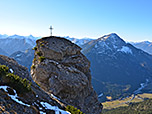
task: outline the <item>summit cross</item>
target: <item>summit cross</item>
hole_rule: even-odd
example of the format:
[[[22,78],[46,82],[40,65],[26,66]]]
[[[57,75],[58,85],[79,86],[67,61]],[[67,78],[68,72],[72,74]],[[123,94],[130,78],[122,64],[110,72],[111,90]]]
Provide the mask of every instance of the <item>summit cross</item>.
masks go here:
[[[52,31],[53,29],[51,25],[49,29],[50,29],[50,34],[52,37]]]

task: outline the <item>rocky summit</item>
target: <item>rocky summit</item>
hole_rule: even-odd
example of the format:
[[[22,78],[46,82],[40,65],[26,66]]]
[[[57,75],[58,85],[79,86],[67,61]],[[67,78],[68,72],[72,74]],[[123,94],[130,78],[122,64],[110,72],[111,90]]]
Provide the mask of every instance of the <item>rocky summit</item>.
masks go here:
[[[39,84],[41,88],[43,88],[47,93],[52,94],[52,93],[59,98],[65,103],[69,105],[72,105],[76,107],[86,114],[99,114],[101,113],[102,105],[98,102],[97,95],[93,88],[91,84],[90,63],[86,57],[80,52],[81,48],[75,44],[68,40],[63,38],[51,36],[52,37],[45,37],[36,41],[37,44],[35,48],[35,55],[31,69],[31,73],[33,80]]]

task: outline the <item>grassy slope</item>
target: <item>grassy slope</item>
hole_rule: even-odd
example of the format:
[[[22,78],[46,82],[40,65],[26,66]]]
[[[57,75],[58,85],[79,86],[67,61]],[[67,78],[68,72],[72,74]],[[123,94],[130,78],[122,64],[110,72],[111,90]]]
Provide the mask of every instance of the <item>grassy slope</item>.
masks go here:
[[[145,94],[140,94],[136,95],[136,97],[129,103],[131,104],[123,103],[129,100],[130,98],[131,100],[131,97],[121,100],[110,101],[108,102],[102,103],[104,108],[103,112],[101,113],[106,114],[152,114],[152,94],[151,94],[143,93]],[[148,98],[151,98],[147,100],[144,100]],[[144,102],[141,102],[142,101]]]

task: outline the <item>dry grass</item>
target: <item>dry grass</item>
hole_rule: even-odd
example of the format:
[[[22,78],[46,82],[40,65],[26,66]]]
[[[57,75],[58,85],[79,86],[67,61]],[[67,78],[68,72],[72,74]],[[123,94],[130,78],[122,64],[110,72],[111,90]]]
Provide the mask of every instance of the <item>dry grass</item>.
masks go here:
[[[103,107],[103,109],[110,109],[119,107],[128,106],[129,104],[130,103],[135,103],[144,101],[145,98],[152,98],[152,94],[148,93],[143,93],[145,94],[140,94],[136,95],[134,99],[132,101],[131,98],[132,100],[132,96],[129,97],[122,100],[107,101],[107,102],[102,103]],[[129,103],[126,101],[130,101]]]
[[[152,94],[148,93],[143,93],[145,94],[138,94],[139,97],[144,98],[152,98]]]

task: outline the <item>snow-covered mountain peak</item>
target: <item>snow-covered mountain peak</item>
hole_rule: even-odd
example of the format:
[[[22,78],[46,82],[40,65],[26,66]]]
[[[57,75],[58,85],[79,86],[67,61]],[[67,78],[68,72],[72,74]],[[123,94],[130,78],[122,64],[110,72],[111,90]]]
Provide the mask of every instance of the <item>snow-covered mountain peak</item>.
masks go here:
[[[17,51],[24,51],[28,49],[29,48],[33,48],[36,44],[36,40],[41,37],[35,37],[31,35],[27,36],[23,36],[17,35],[16,34],[14,35],[5,37],[1,37],[1,34],[0,37],[0,46],[1,46],[0,48],[10,55]]]
[[[100,38],[106,39],[111,38],[115,38],[120,37],[115,33],[110,33],[112,34],[105,35]]]
[[[152,55],[152,42],[148,41],[144,41],[140,42],[130,42],[131,44],[137,48],[138,48]]]
[[[18,35],[14,34],[15,35],[8,36],[8,38],[17,39],[24,39],[26,37]]]
[[[115,48],[120,47],[118,46],[122,46],[126,44],[126,42],[122,39],[115,33],[112,33],[108,35],[105,35],[102,37],[98,39],[99,43],[104,42],[109,46]]]
[[[9,36],[5,34],[2,34],[4,35],[0,34],[0,39],[7,38]]]
[[[106,35],[98,39],[97,40],[96,46],[94,47],[98,48],[96,47],[101,48],[102,48],[103,51],[103,48],[107,50],[107,49],[110,50],[108,49],[112,50],[116,50],[120,48],[126,44],[126,42],[119,37],[116,33],[112,33],[108,35]]]
[[[41,38],[42,37],[36,37],[32,35],[27,36],[25,37],[32,40],[37,40]]]
[[[91,49],[93,49],[91,50],[97,54],[101,55],[103,54],[105,55],[114,57],[115,55],[116,54],[121,52],[122,53],[129,54],[133,54],[133,52],[131,48],[129,47],[128,47],[127,43],[116,34],[115,33],[111,33],[113,34],[106,35],[102,37],[87,43],[88,44],[84,47],[83,51],[84,53]]]
[[[152,42],[146,41],[141,42],[144,43],[148,45],[151,45],[152,43]]]
[[[30,35],[26,37],[33,39],[31,38],[36,38],[32,35]]]
[[[29,39],[31,39],[29,40],[35,41],[40,38],[42,37],[36,37],[32,35],[26,36],[16,35],[18,34],[10,35],[10,36],[5,34],[3,35],[0,34],[0,39],[7,39],[5,38],[12,39],[26,39],[24,40]]]
[[[65,38],[71,41],[71,42],[76,44],[80,46],[80,47],[86,43],[94,39],[88,38],[84,38],[80,39],[74,38],[72,36],[72,38],[68,36],[63,37]]]
[[[108,40],[112,42],[123,41],[124,42],[116,33],[112,33],[108,35],[103,35],[105,36],[101,37],[101,39]]]

